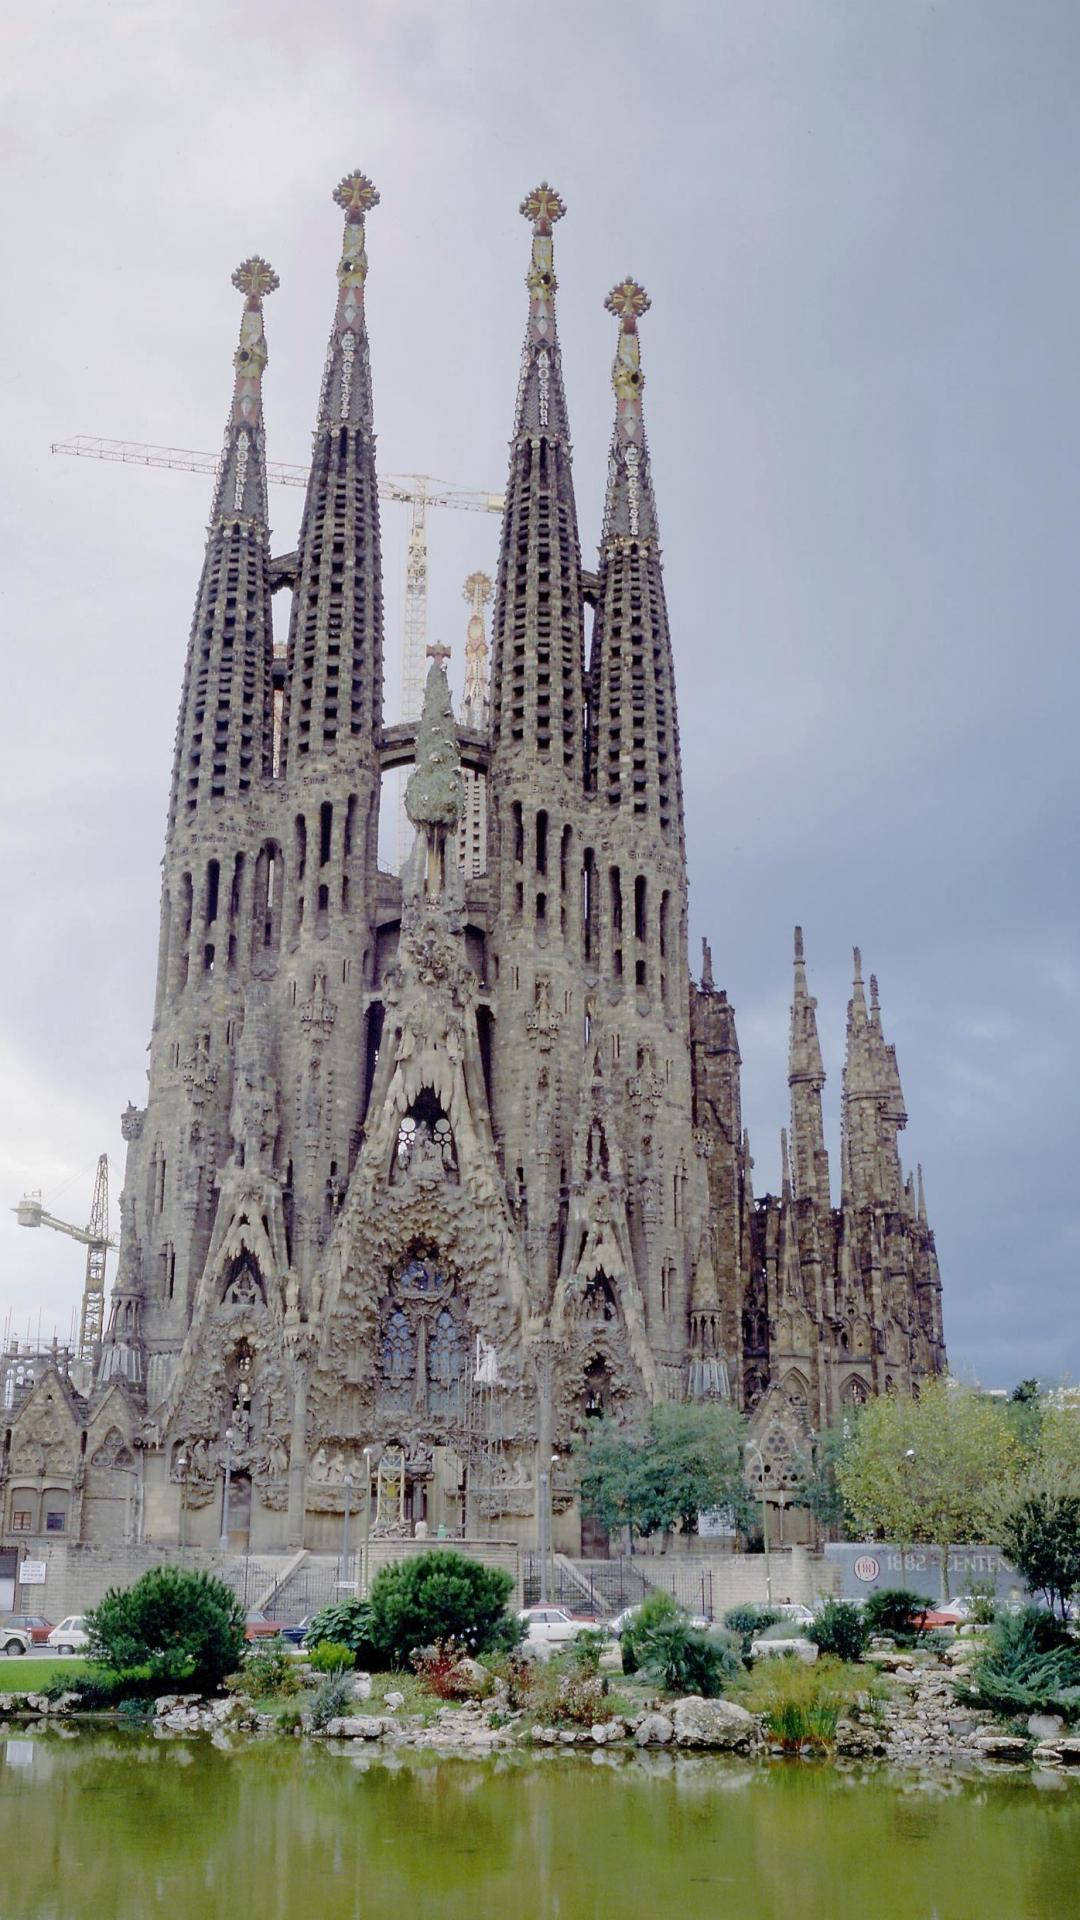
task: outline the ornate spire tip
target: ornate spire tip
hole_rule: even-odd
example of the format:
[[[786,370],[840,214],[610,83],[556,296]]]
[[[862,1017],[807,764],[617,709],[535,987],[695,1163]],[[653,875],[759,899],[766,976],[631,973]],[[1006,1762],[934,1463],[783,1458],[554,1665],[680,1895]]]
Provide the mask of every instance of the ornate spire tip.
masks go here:
[[[804,960],[804,950],[803,931],[801,926],[796,925],[794,932],[794,958],[795,964],[802,964]]]
[[[636,321],[651,307],[651,301],[645,289],[628,275],[624,281],[616,285],[607,296],[604,303],[605,309],[617,317],[624,328],[631,331],[636,325]]]
[[[256,255],[245,259],[232,274],[231,283],[239,291],[250,297],[260,298],[276,290],[280,284],[279,277],[267,261]]]
[[[343,178],[333,191],[332,198],[346,213],[350,218],[362,219],[365,213],[380,203],[380,194],[369,177],[357,170]]]
[[[861,950],[857,946],[853,948],[853,971],[854,983],[862,985],[862,967]]]
[[[546,183],[542,183],[525,196],[520,206],[519,212],[533,224],[535,232],[550,233],[552,226],[566,214],[566,206],[560,195]]]

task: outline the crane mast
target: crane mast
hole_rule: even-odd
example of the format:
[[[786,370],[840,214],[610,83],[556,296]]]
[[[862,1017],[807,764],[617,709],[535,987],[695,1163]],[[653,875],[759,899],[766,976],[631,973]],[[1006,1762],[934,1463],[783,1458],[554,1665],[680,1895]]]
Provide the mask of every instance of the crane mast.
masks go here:
[[[92,1362],[100,1346],[104,1327],[104,1308],[107,1253],[114,1245],[109,1236],[108,1158],[103,1152],[98,1159],[88,1224],[84,1228],[58,1218],[45,1209],[39,1193],[25,1195],[14,1210],[20,1225],[28,1227],[49,1227],[85,1245],[87,1250],[78,1347],[78,1359]]]

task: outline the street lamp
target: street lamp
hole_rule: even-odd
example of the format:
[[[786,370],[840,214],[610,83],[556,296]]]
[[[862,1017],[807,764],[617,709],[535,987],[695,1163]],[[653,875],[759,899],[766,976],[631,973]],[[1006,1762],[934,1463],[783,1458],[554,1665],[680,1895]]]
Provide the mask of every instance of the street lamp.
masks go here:
[[[225,1432],[226,1453],[222,1511],[222,1526],[219,1541],[220,1551],[227,1552],[229,1544],[229,1503],[231,1476],[231,1450],[234,1437],[233,1429],[229,1426]]]
[[[346,1471],[343,1482],[344,1492],[344,1503],[340,1586],[349,1585],[349,1541],[350,1495],[354,1482],[350,1471]]]
[[[372,1450],[371,1446],[365,1446],[363,1450],[364,1468],[363,1491],[363,1534],[361,1580],[361,1597],[366,1597],[368,1589],[369,1561],[370,1504],[371,1490],[370,1486],[371,1472],[370,1461]]]
[[[772,1588],[765,1473],[765,1465],[761,1448],[755,1440],[748,1439],[745,1444],[747,1452],[752,1450],[757,1456],[761,1493],[762,1518],[766,1584],[766,1603],[771,1607],[772,1597]]]
[[[178,1536],[178,1546],[179,1558],[182,1565],[185,1547],[186,1519],[186,1477],[189,1464],[188,1456],[182,1452],[175,1460],[175,1467],[180,1483],[180,1506]]]
[[[550,1580],[549,1563],[551,1548],[551,1468],[559,1461],[559,1454],[552,1453],[549,1464],[541,1468],[539,1476],[540,1486],[540,1502],[539,1509],[540,1537],[538,1543],[540,1558],[540,1604],[546,1604],[550,1598],[549,1589]]]

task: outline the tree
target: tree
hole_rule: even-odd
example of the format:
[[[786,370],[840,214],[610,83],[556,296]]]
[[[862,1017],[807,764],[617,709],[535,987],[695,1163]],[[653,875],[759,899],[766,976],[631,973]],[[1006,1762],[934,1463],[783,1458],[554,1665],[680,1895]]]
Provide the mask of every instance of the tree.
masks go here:
[[[948,1551],[955,1543],[993,1538],[1016,1484],[1018,1447],[1014,1434],[994,1404],[975,1392],[943,1379],[924,1382],[918,1398],[887,1394],[872,1401],[863,1412],[836,1469],[840,1489],[859,1527],[906,1548],[918,1542],[932,1543],[941,1550],[943,1595],[948,1596]]]
[[[1069,1601],[1080,1588],[1080,1495],[1043,1493],[1032,1493],[1006,1514],[1000,1532],[1001,1548],[1010,1562],[1022,1573],[1032,1593],[1043,1593],[1048,1605],[1065,1621]]]
[[[451,1550],[436,1549],[383,1568],[372,1583],[368,1600],[371,1640],[391,1668],[407,1667],[412,1650],[442,1640],[457,1640],[474,1653],[513,1644],[519,1639],[518,1624],[507,1614],[507,1604],[513,1589],[513,1577],[501,1569],[492,1569]]]
[[[730,1509],[737,1524],[746,1517],[750,1504],[743,1480],[745,1421],[731,1405],[661,1402],[650,1409],[642,1430],[625,1434],[606,1420],[592,1424],[577,1446],[582,1510],[609,1528],[624,1524],[643,1536],[680,1525],[687,1534],[696,1531],[699,1512],[715,1508]]]
[[[207,1692],[217,1688],[226,1675],[239,1665],[245,1646],[243,1609],[230,1588],[211,1575],[167,1566],[151,1569],[128,1589],[111,1589],[87,1616],[92,1656],[115,1673],[147,1668],[152,1678],[174,1684],[185,1683]]]
[[[839,1463],[851,1441],[858,1415],[853,1411],[843,1421],[820,1432],[810,1454],[801,1457],[795,1504],[809,1510],[822,1530],[843,1538],[852,1532],[851,1518],[839,1483],[838,1472]]]

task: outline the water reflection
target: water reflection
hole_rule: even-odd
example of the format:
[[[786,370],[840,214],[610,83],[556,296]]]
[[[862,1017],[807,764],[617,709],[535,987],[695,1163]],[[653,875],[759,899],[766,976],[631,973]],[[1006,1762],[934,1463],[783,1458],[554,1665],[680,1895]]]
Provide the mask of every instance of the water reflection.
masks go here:
[[[165,1742],[150,1735],[119,1733],[61,1743],[51,1735],[0,1742],[0,1845],[4,1862],[2,1920],[140,1920],[163,1913],[171,1920],[308,1920],[413,1920],[436,1914],[444,1920],[655,1920],[667,1914],[691,1920],[967,1920],[1056,1920],[1073,1911],[1080,1863],[1080,1782],[1061,1779],[1050,1793],[1011,1777],[941,1792],[815,1767],[755,1767],[718,1760],[651,1756],[647,1766],[615,1756],[502,1756],[487,1763],[326,1750],[283,1740],[222,1752],[207,1742]]]

